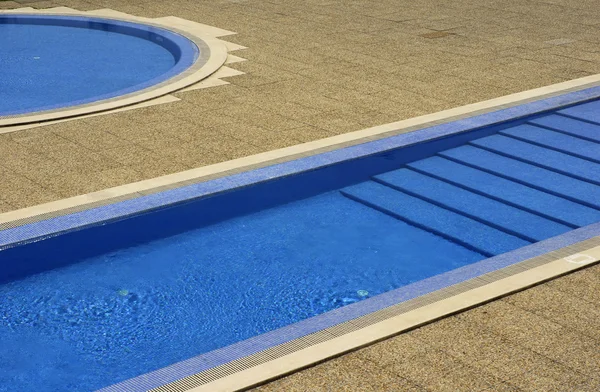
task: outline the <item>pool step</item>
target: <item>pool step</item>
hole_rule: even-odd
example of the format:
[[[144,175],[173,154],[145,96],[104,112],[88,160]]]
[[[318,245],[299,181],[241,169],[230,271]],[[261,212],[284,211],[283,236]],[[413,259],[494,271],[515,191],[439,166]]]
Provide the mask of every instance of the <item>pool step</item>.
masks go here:
[[[568,231],[572,228],[540,216],[506,204],[445,182],[411,170],[404,168],[376,176],[375,180],[400,191],[422,199],[428,202],[447,209],[531,242],[539,241]]]
[[[592,123],[600,126],[600,101],[596,100],[596,101],[578,105],[558,111],[557,113],[566,116],[576,119]]]
[[[373,181],[368,181],[340,190],[343,195],[351,199],[436,234],[461,244],[487,256],[497,255],[530,244],[530,242],[497,229],[473,219],[384,185]]]
[[[548,169],[585,181],[600,185],[600,164],[576,157],[560,152],[524,142],[514,138],[501,135],[494,135],[474,140],[469,143],[475,146],[492,152]]]
[[[586,122],[559,115],[551,115],[527,121],[528,123],[546,128],[580,138],[590,141],[600,143],[600,125],[596,125]]]
[[[600,209],[600,186],[587,182],[550,170],[516,160],[470,145],[466,145],[437,153],[442,157],[522,184],[596,209]]]
[[[444,158],[440,156],[435,156],[418,161],[410,163],[407,166],[414,170],[445,181],[468,190],[539,215],[544,217],[575,228],[585,226],[600,221],[600,211],[510,180]]]
[[[594,162],[600,163],[600,144],[562,133],[531,125],[525,124],[500,131],[501,134],[522,140],[540,146]]]
[[[495,255],[568,232],[573,229],[600,222],[600,114],[600,101],[590,106],[582,105],[530,120],[526,123],[501,130],[496,134],[473,140],[462,146],[439,152],[436,156],[409,163],[404,167],[375,176],[370,180],[341,190],[343,196],[463,245],[487,256]]]

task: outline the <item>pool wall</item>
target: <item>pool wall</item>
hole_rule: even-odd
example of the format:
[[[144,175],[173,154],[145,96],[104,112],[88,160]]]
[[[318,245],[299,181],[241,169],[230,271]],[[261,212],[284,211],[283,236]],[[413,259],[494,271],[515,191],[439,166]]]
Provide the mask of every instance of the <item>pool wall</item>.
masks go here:
[[[74,262],[78,259],[162,237],[237,216],[363,181],[372,175],[396,168],[404,163],[429,156],[438,151],[463,144],[467,141],[492,134],[499,130],[525,121],[524,116],[538,116],[557,109],[597,99],[600,95],[600,86],[445,124],[433,126],[419,131],[382,139],[199,184],[195,184],[126,201],[5,230],[0,233],[0,263],[8,268],[3,278],[7,280]],[[413,284],[303,321],[118,384],[105,390],[147,390],[206,370],[370,313],[520,262],[600,235],[600,224],[593,224],[547,240],[440,275]],[[41,265],[39,255],[54,255]]]
[[[0,236],[0,263],[9,259],[13,261],[9,267],[4,269],[0,282],[51,269],[74,262],[80,259],[164,237],[169,236],[238,216],[309,197],[363,181],[374,175],[389,171],[406,163],[432,155],[436,152],[463,144],[467,141],[492,134],[511,123],[485,128],[374,154],[333,164],[327,164],[296,173],[270,179],[259,179],[254,183],[235,187],[236,180],[249,180],[248,175],[239,175],[229,178],[231,188],[213,189],[201,186],[206,195],[180,199],[179,195],[191,195],[198,186],[170,191],[144,197],[144,201],[136,199],[121,203],[116,211],[107,206],[96,212],[110,214],[104,216],[112,222],[104,221],[100,226],[92,222],[57,236],[58,228],[68,221],[79,218],[73,214],[38,223],[46,235],[34,237],[35,232],[23,227],[6,230]],[[32,235],[26,241],[33,242],[25,247],[15,247],[18,234]],[[131,208],[136,209],[146,205],[143,213],[137,215],[133,209],[132,215],[112,216],[111,212],[124,212]],[[51,259],[39,260],[40,254],[57,255]],[[167,203],[170,196],[176,196],[172,203]],[[216,180],[212,185],[218,187],[221,181]],[[86,216],[91,212],[78,213]],[[260,175],[264,168],[254,175]]]

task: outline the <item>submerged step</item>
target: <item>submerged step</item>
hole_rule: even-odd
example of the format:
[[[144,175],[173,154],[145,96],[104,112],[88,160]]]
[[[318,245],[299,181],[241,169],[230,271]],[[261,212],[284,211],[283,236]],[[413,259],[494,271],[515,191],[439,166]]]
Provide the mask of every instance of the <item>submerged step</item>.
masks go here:
[[[504,155],[530,163],[571,176],[600,185],[600,164],[576,157],[560,152],[542,147],[509,137],[501,135],[494,135],[471,141],[470,144]]]
[[[439,155],[459,162],[524,184],[595,208],[600,208],[600,186],[579,180],[571,177],[503,156],[469,145],[459,147],[441,152]]]
[[[559,115],[551,115],[527,121],[531,124],[541,126],[588,140],[596,142],[600,142],[600,125],[596,125],[586,122]]]
[[[575,227],[585,226],[593,223],[600,222],[600,211],[501,177],[437,156],[406,164],[410,168],[444,180],[469,190],[504,202]]]
[[[437,205],[532,242],[543,240],[571,230],[569,227],[528,212],[450,184],[416,172],[409,169],[401,169],[375,176],[376,180],[384,184]]]
[[[594,123],[600,125],[600,101],[595,101],[584,104],[581,104],[568,108],[559,111],[556,113],[562,114],[580,119]]]
[[[342,189],[342,194],[354,200],[422,228],[469,247],[487,256],[495,255],[507,252],[529,244],[529,242],[511,235],[472,219],[440,207],[373,181],[370,181]]]
[[[500,133],[506,135],[530,142],[575,156],[595,162],[600,162],[600,144],[558,132],[535,126],[525,124],[500,131]]]

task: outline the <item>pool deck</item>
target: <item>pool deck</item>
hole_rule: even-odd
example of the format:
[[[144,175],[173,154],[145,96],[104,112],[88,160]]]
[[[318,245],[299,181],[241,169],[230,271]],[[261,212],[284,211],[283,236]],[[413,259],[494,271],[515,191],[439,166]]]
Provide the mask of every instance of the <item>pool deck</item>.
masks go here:
[[[239,33],[226,39],[249,48],[238,53],[248,61],[228,65],[246,73],[227,79],[229,85],[175,94],[181,101],[107,115],[64,122],[0,135],[1,213],[327,137],[535,88],[600,73],[600,7],[595,0],[564,0],[530,1],[458,0],[440,7],[440,1],[428,0],[417,3],[406,0],[365,1],[219,0],[201,2],[189,0],[29,1],[0,1],[0,8],[68,6],[79,10],[106,8],[146,17],[177,16]],[[418,329],[263,386],[256,391],[360,391],[463,390],[600,391],[600,266],[595,266]]]

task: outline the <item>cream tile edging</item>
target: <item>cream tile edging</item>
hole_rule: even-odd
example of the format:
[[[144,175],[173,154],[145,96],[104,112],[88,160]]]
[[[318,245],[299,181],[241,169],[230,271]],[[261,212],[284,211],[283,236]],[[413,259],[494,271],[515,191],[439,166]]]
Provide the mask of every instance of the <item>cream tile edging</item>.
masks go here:
[[[27,124],[86,114],[101,112],[150,100],[193,85],[212,75],[224,65],[228,58],[228,52],[232,50],[243,49],[244,47],[218,39],[218,36],[230,35],[235,33],[194,22],[188,21],[174,17],[166,17],[155,19],[138,17],[107,9],[84,12],[80,12],[66,7],[58,7],[49,9],[36,10],[31,8],[25,8],[9,10],[0,10],[0,15],[13,14],[93,17],[123,22],[131,22],[166,29],[182,35],[197,45],[201,52],[199,57],[195,64],[180,74],[155,86],[150,87],[140,91],[109,99],[79,106],[23,115],[0,117],[0,133],[1,127]],[[202,50],[209,53],[208,59],[202,58]]]
[[[167,175],[106,189],[99,191],[8,212],[0,214],[0,225],[27,219],[43,214],[55,213],[70,208],[83,207],[88,204],[133,194],[139,194],[156,188],[165,187],[184,182],[195,181],[221,176],[233,171],[239,171],[256,166],[264,166],[276,161],[290,160],[296,157],[309,155],[346,144],[357,144],[361,142],[383,136],[391,132],[399,133],[410,128],[419,127],[482,111],[490,111],[508,105],[515,105],[521,102],[534,99],[540,99],[545,96],[555,94],[569,90],[580,89],[600,85],[600,74],[535,89],[443,111],[361,130],[280,149]]]
[[[189,392],[226,392],[237,391],[265,383],[322,361],[366,346],[436,320],[524,289],[595,263],[600,260],[600,245],[577,254],[587,256],[588,261],[584,263],[574,263],[569,260],[569,256],[520,273],[456,295],[388,319],[361,329],[306,348],[265,363],[261,364],[189,390]]]
[[[26,130],[49,125],[60,123],[77,119],[89,118],[111,113],[117,113],[125,111],[132,110],[139,108],[144,108],[150,106],[170,103],[180,101],[180,99],[170,94],[155,98],[124,107],[120,107],[107,111],[85,114],[72,118],[61,118],[54,120],[50,120],[39,123],[27,124],[10,126],[0,127],[0,134],[16,132],[22,130]],[[199,82],[200,83],[210,80],[210,78]]]

